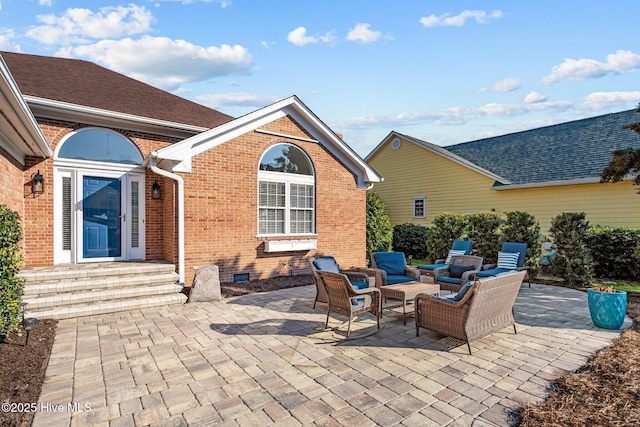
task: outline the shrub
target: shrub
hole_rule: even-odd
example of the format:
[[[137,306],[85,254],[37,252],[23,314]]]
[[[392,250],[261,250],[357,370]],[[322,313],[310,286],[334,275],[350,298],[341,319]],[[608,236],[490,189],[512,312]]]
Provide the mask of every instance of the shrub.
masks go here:
[[[12,330],[18,326],[19,320],[20,303],[23,293],[24,282],[18,275],[21,258],[19,254],[20,250],[19,243],[22,238],[22,230],[20,226],[20,218],[18,213],[9,209],[4,205],[0,205],[0,340],[4,339]]]
[[[579,213],[562,213],[552,219],[550,233],[555,244],[558,256],[554,258],[551,264],[553,272],[565,280],[568,284],[576,286],[584,286],[590,283],[592,276],[590,261],[589,251],[586,245],[587,235],[589,224],[586,218],[586,214],[583,212]]]
[[[609,227],[593,226],[588,229],[586,242],[593,262],[593,272],[596,277],[623,278],[636,278],[640,277],[640,264],[634,253],[640,245],[640,229],[635,229],[627,227],[619,227],[613,228]]]
[[[427,250],[428,228],[423,226],[410,223],[395,225],[393,231],[393,250],[395,251],[404,252],[407,256],[411,254],[414,258],[423,259],[427,257]]]
[[[500,248],[500,235],[499,231],[500,227],[504,221],[496,212],[478,212],[466,216],[468,224],[468,239],[473,242],[472,255],[482,256],[484,258],[483,263],[497,263],[497,254]]]
[[[454,240],[464,238],[466,232],[467,222],[466,217],[461,214],[442,213],[436,216],[433,221],[433,227],[429,228],[429,237],[427,243],[429,257],[433,260],[446,257],[452,245]]]
[[[371,252],[386,251],[390,251],[393,237],[393,229],[385,205],[376,193],[371,192],[367,192],[366,201],[367,199],[366,224],[366,243],[367,259]]]
[[[506,219],[502,229],[502,242],[512,242],[527,243],[526,265],[532,266],[532,274],[537,275],[539,268],[539,261],[542,254],[540,240],[541,236],[540,229],[540,225],[533,215],[527,212],[518,211],[506,212]]]

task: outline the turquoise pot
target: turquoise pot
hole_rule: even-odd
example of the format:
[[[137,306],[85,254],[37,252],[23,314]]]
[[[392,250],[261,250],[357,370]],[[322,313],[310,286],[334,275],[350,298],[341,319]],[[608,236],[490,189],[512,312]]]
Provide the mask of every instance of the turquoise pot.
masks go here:
[[[588,289],[588,304],[592,321],[598,327],[608,329],[619,329],[622,325],[625,319],[627,303],[627,294],[625,291],[605,292],[596,291],[592,289]]]

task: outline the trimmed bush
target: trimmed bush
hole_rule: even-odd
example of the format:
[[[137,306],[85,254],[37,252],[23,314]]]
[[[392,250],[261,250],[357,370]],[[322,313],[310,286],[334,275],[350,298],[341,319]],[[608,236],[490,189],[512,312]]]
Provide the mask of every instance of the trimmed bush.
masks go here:
[[[433,221],[433,227],[429,228],[429,237],[427,243],[428,252],[429,256],[432,261],[438,259],[446,257],[452,245],[454,240],[464,238],[466,234],[467,222],[467,217],[461,214],[444,213],[436,216]]]
[[[640,229],[636,229],[628,227],[616,227],[616,228],[597,226],[593,226],[588,229],[586,241],[592,259],[593,270],[595,277],[614,278],[624,278],[637,279],[640,275],[640,262],[636,256],[635,253],[640,244]]]
[[[468,224],[468,239],[474,243],[470,254],[483,257],[483,263],[488,264],[497,262],[497,255],[500,248],[500,235],[499,230],[504,221],[496,212],[478,212],[466,216]]]
[[[542,252],[540,241],[541,237],[540,226],[538,222],[533,215],[527,212],[517,211],[514,211],[505,213],[506,217],[502,230],[501,242],[518,242],[527,244],[526,265],[532,267],[532,274],[537,275],[539,268],[539,263]]]
[[[23,293],[24,284],[22,279],[18,277],[19,269],[19,265],[21,261],[19,243],[22,238],[22,230],[20,226],[20,218],[18,213],[7,208],[6,205],[0,205],[0,340],[3,340],[12,330],[18,326],[20,320],[19,315],[20,304]]]
[[[565,280],[569,284],[575,286],[584,286],[590,284],[592,277],[592,271],[589,250],[586,244],[589,225],[584,212],[578,213],[573,212],[571,213],[562,213],[552,219],[550,231],[558,256],[552,260],[551,266],[554,273]]]
[[[391,250],[393,235],[393,229],[385,205],[376,193],[372,192],[367,192],[366,201],[367,199],[366,224],[366,242],[367,260],[371,252],[386,251]]]
[[[427,250],[428,228],[423,226],[410,223],[395,225],[393,231],[393,250],[395,251],[404,252],[407,257],[410,255],[417,259],[423,259],[427,257]]]

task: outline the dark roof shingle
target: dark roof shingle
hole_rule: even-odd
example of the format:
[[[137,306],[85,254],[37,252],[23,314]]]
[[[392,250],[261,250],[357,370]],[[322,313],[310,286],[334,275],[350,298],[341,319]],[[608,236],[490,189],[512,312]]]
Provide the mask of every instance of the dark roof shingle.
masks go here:
[[[640,135],[632,131],[623,129],[621,127],[640,120],[640,115],[634,109],[510,134],[444,147],[449,151],[462,157],[516,184],[537,183],[599,177],[600,173],[612,158],[612,151],[629,147],[640,150]]]
[[[233,117],[169,93],[87,61],[7,52],[0,52],[17,84],[22,94],[42,98],[155,119],[208,128],[213,128],[230,121]]]

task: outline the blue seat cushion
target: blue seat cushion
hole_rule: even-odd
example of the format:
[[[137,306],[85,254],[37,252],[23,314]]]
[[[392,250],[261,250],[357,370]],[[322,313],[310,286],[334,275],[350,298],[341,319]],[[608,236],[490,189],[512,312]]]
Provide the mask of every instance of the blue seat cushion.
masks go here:
[[[428,270],[430,271],[433,270],[437,268],[446,267],[447,265],[443,263],[439,263],[441,264],[433,264],[425,265],[421,265],[417,268],[421,269]]]
[[[387,274],[392,275],[403,275],[405,271],[405,261],[403,253],[399,252],[379,252],[374,255],[375,257],[377,268],[384,270]]]
[[[449,277],[456,278],[461,278],[463,273],[467,271],[469,271],[474,269],[476,268],[472,265],[462,265],[450,264],[449,267]]]
[[[390,285],[414,281],[416,280],[412,278],[404,275],[387,275],[387,284]]]
[[[442,282],[456,284],[461,284],[461,278],[455,278],[444,276],[438,276],[437,280],[438,282]]]
[[[490,277],[509,272],[513,271],[511,270],[495,268],[488,270],[480,271],[477,273],[477,277]]]
[[[365,289],[369,287],[369,283],[367,282],[361,282],[353,281],[355,282],[350,282],[353,288],[358,289]]]
[[[460,301],[472,287],[473,286],[475,282],[467,282],[458,292],[453,299],[455,301]]]
[[[353,298],[351,299],[352,309],[354,310],[359,309],[364,307],[365,298],[363,297],[356,297],[358,298]]]
[[[314,265],[318,270],[340,274],[339,268],[337,262],[333,257],[329,256],[320,257],[313,261]]]

